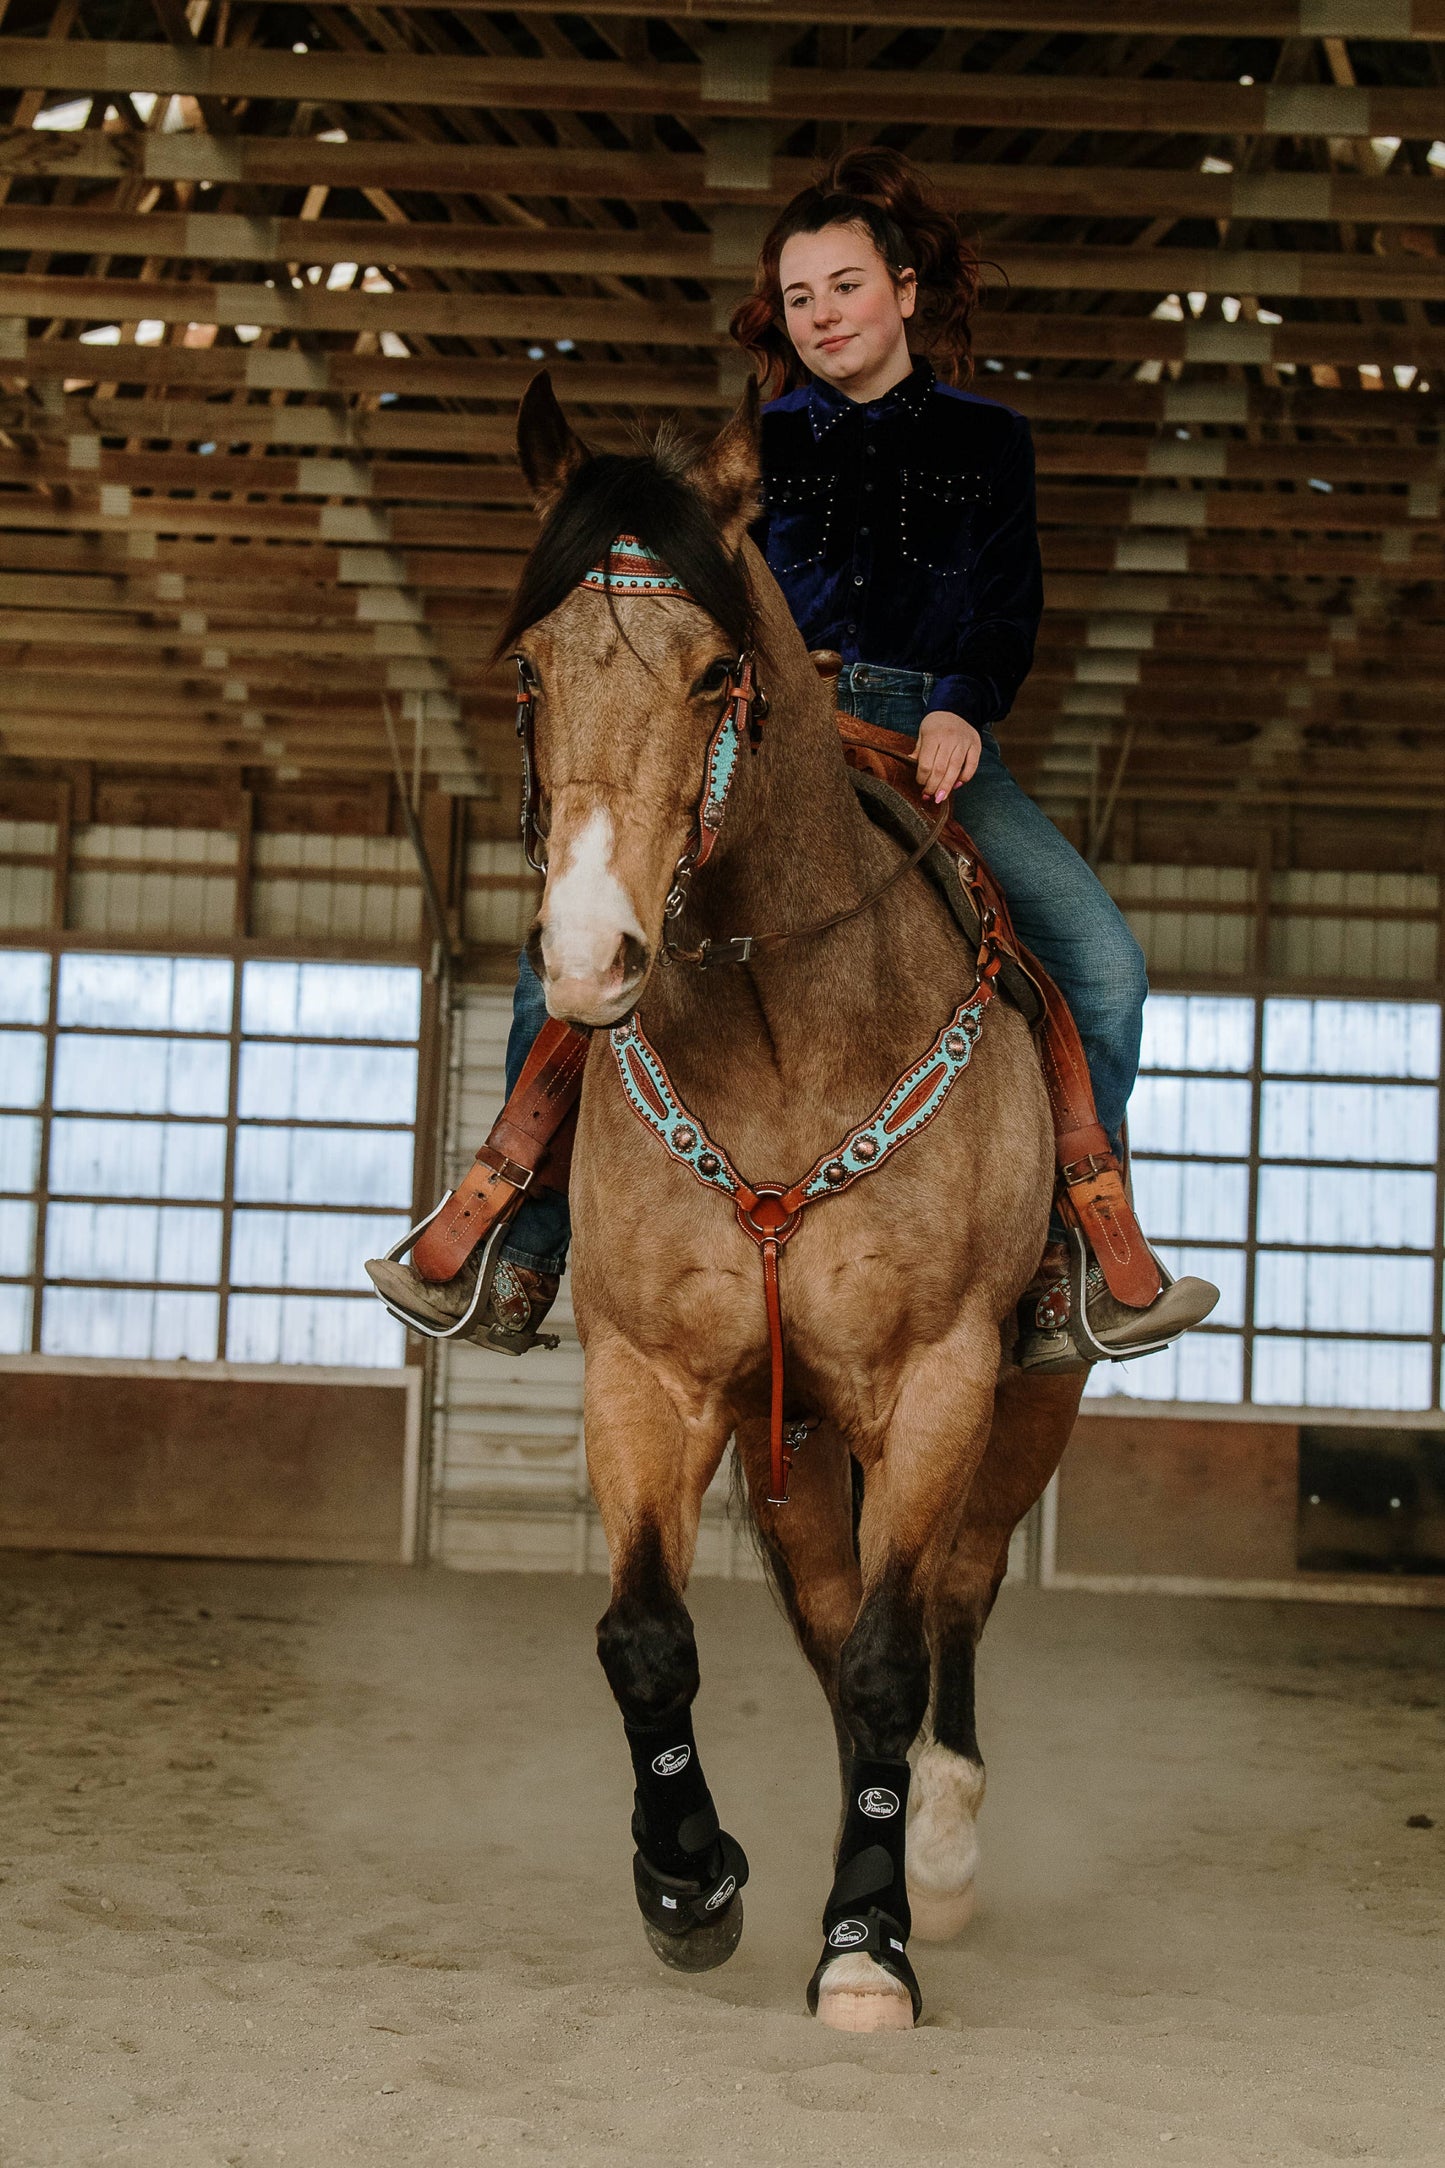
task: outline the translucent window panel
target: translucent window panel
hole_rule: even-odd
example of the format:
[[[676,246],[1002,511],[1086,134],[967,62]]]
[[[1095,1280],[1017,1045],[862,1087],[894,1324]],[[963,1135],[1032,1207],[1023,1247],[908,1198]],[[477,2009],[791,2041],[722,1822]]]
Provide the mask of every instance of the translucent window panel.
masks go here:
[[[238,1132],[234,1191],[237,1201],[406,1207],[411,1201],[414,1144],[411,1133],[243,1127]]]
[[[88,1196],[209,1200],[223,1197],[227,1133],[217,1124],[107,1121],[88,1117],[56,1116],[51,1124],[50,1192]]]
[[[1192,1274],[1212,1282],[1220,1291],[1220,1301],[1210,1315],[1210,1323],[1222,1326],[1242,1327],[1244,1323],[1245,1253],[1242,1249],[1206,1248],[1184,1245],[1158,1243],[1156,1252],[1175,1279]]]
[[[1248,1072],[1252,1062],[1254,1030],[1254,1003],[1247,999],[1201,995],[1151,994],[1145,1004],[1141,1068],[1146,1069]]]
[[[0,1107],[23,1108],[38,1106],[43,1096],[45,1061],[45,1039],[42,1033],[0,1030]]]
[[[0,1022],[19,1024],[43,1024],[47,1018],[49,1002],[50,962],[48,955],[33,952],[0,950]]]
[[[1200,1163],[1180,1160],[1134,1158],[1131,1168],[1136,1207],[1141,1223],[1152,1237],[1204,1241],[1244,1241],[1247,1233],[1248,1169],[1242,1165]]]
[[[54,1089],[55,1107],[110,1112],[161,1113],[224,1116],[228,1105],[230,1048],[225,1041],[70,1035],[57,1036]]]
[[[28,1353],[30,1349],[32,1292],[28,1287],[0,1286],[0,1354]]]
[[[204,1284],[217,1282],[220,1269],[222,1216],[219,1210],[202,1207],[139,1205],[100,1205],[53,1202],[47,1214],[45,1269],[47,1278]]]
[[[233,1287],[316,1289],[369,1289],[363,1261],[383,1254],[406,1231],[406,1215],[388,1216],[237,1209],[233,1220],[230,1277]]]
[[[1247,1155],[1250,1143],[1251,1088],[1248,1082],[1196,1077],[1141,1076],[1129,1104],[1129,1130],[1132,1149],[1141,1151],[1227,1157]]]
[[[227,1358],[232,1361],[397,1368],[404,1361],[404,1328],[382,1312],[375,1301],[346,1297],[263,1294],[232,1295],[228,1309]]]
[[[35,1188],[38,1177],[42,1125],[37,1117],[0,1115],[0,1191],[29,1192]]]
[[[242,1029],[246,1034],[349,1039],[416,1039],[420,1026],[421,973],[413,967],[315,963],[249,962],[242,969]]]
[[[1430,1404],[1432,1360],[1429,1344],[1357,1340],[1259,1337],[1254,1344],[1253,1397],[1254,1403],[1285,1406],[1404,1410],[1423,1408]]]
[[[392,1048],[281,1044],[261,1041],[243,1043],[240,1066],[238,1112],[245,1118],[411,1123],[415,1119],[418,1056],[414,1048]]]
[[[1256,1238],[1261,1242],[1399,1249],[1432,1249],[1435,1241],[1435,1174],[1339,1168],[1324,1169],[1263,1166],[1260,1171]]]
[[[1263,1066],[1266,1072],[1436,1079],[1440,1069],[1440,1008],[1434,1004],[1380,1001],[1270,999],[1264,1003]]]
[[[1297,1253],[1260,1250],[1256,1261],[1255,1318],[1256,1326],[1359,1333],[1428,1333],[1431,1328],[1433,1261],[1428,1258],[1404,1258],[1377,1254]]]
[[[1371,1162],[1433,1163],[1437,1149],[1437,1091],[1430,1086],[1347,1084],[1264,1082],[1260,1147],[1263,1157]]]
[[[35,1206],[27,1200],[0,1199],[0,1275],[16,1277],[27,1275],[32,1271],[35,1219]]]
[[[50,1288],[44,1291],[41,1324],[41,1350],[48,1354],[140,1359],[209,1361],[216,1357],[218,1298],[216,1294],[116,1287]]]
[[[60,1024],[185,1032],[226,1032],[230,1030],[234,968],[228,960],[211,958],[69,953],[60,960],[58,1015]]]
[[[1116,1397],[1229,1404],[1241,1400],[1243,1388],[1243,1341],[1234,1335],[1195,1332],[1158,1353],[1125,1363],[1099,1363],[1089,1371],[1084,1397],[1094,1400]]]

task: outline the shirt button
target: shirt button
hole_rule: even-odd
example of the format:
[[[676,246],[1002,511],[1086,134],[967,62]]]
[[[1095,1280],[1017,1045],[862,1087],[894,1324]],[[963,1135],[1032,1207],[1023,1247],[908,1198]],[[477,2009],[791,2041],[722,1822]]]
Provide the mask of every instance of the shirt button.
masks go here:
[[[863,487],[865,493],[871,493],[875,486],[870,482],[864,482]]]
[[[864,526],[859,529],[860,536],[865,537],[869,536],[870,532],[870,527]]]
[[[866,456],[876,456],[877,446],[869,442],[865,449]]]
[[[850,623],[846,626],[846,630],[849,635],[856,635],[857,627],[855,623]]]
[[[864,580],[862,575],[854,575],[853,585],[860,586],[864,584]]]

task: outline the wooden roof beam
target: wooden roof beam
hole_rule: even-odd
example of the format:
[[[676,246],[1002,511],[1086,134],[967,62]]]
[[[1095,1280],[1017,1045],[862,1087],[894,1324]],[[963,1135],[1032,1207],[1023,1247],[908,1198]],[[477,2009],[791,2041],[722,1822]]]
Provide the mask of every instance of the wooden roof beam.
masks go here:
[[[371,105],[709,117],[951,125],[1029,130],[1304,137],[1434,139],[1440,126],[1438,89],[1253,84],[1169,79],[871,69],[764,68],[744,86],[722,68],[654,63],[314,51],[301,54],[259,47],[202,47],[183,52],[163,44],[0,39],[0,88],[82,94],[137,89],[168,95]]]
[[[220,150],[210,136],[196,132],[137,133],[0,129],[0,174],[223,185],[231,187],[413,190],[428,193],[582,198],[753,207],[762,215],[811,181],[815,161],[778,156],[764,161],[763,184],[750,187],[715,177],[722,163],[705,152],[645,152],[358,138],[337,144],[311,136],[234,136]],[[951,207],[973,215],[1230,219],[1429,225],[1439,217],[1439,182],[1407,173],[1367,174],[1273,169],[1219,174],[1187,165],[1023,164],[972,159],[920,162],[931,187]]]
[[[73,322],[135,322],[143,316],[169,323],[258,326],[279,330],[586,342],[731,349],[724,304],[630,302],[550,295],[396,291],[388,294],[272,289],[260,284],[77,278],[17,274],[0,277],[0,360],[28,358],[33,343],[24,335],[24,321],[38,317]],[[1254,365],[1431,366],[1445,365],[1445,329],[1300,320],[1271,325],[1248,321],[1174,321],[1153,316],[1041,314],[1010,308],[984,308],[975,321],[975,350],[983,356]],[[275,388],[322,390],[329,381],[328,356],[258,353],[247,356],[247,381],[290,376]],[[98,378],[107,365],[98,354],[89,363]]]

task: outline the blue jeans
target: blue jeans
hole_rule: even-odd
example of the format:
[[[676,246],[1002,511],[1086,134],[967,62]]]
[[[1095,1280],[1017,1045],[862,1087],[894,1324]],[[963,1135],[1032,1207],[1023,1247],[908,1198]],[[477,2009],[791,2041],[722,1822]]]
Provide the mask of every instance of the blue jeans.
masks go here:
[[[1138,1070],[1147,979],[1144,956],[1122,913],[1088,865],[1009,773],[990,729],[983,729],[980,761],[972,779],[953,793],[953,810],[1002,886],[1019,939],[1038,957],[1065,997],[1081,1036],[1100,1122],[1118,1149],[1122,1123]],[[839,682],[839,703],[863,720],[916,739],[934,681],[926,674],[859,664],[845,670]]]
[[[983,730],[980,762],[973,778],[954,793],[954,810],[1002,885],[1018,935],[1060,986],[1078,1026],[1092,1081],[1099,1120],[1116,1145],[1138,1068],[1147,977],[1142,951],[1121,912],[1086,863],[1012,777],[989,730]],[[839,682],[839,701],[862,720],[916,738],[934,680],[922,673],[859,664],[845,670]],[[565,1264],[569,1222],[566,1198],[548,1190],[524,1200],[503,1255],[512,1262],[559,1273]],[[547,1013],[542,986],[525,954],[520,963],[505,1070],[509,1094]]]

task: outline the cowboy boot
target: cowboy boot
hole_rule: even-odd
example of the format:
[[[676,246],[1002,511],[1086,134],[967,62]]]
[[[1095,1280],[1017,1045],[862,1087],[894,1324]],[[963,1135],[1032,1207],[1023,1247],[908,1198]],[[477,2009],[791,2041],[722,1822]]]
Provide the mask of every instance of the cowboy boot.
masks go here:
[[[465,1317],[473,1302],[486,1251],[485,1244],[467,1259],[451,1281],[427,1282],[411,1265],[384,1259],[367,1260],[365,1269],[378,1292],[393,1311],[416,1319],[422,1328],[512,1355],[520,1356],[536,1345],[556,1348],[559,1336],[538,1331],[556,1297],[560,1283],[559,1276],[501,1260],[494,1267],[490,1286],[467,1322],[453,1334],[447,1330]]]
[[[1123,1360],[1164,1347],[1204,1320],[1219,1301],[1219,1289],[1195,1276],[1168,1281],[1151,1304],[1139,1309],[1121,1302],[1107,1287],[1102,1270],[1083,1245],[1051,1238],[1036,1275],[1019,1304],[1019,1334],[1015,1354],[1019,1369],[1032,1374],[1057,1374],[1080,1371],[1101,1360]]]

